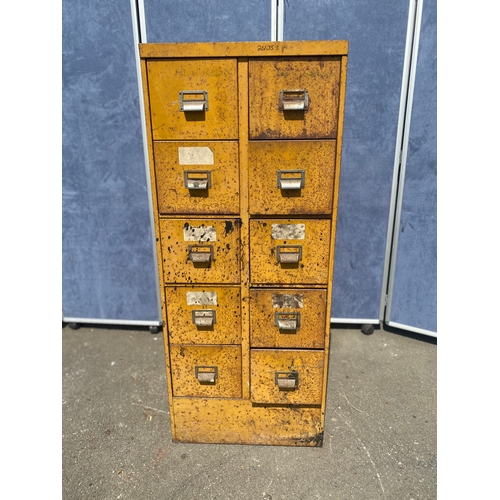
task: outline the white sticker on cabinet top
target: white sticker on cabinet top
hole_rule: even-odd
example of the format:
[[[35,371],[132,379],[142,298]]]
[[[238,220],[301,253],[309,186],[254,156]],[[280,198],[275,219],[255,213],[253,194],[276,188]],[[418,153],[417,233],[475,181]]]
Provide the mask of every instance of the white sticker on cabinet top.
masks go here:
[[[197,305],[213,305],[218,306],[218,299],[217,292],[186,292],[186,302],[188,306]]]
[[[179,147],[178,149],[179,165],[214,165],[214,157],[213,153],[209,147]]]
[[[214,226],[206,226],[202,224],[201,226],[193,226],[186,222],[183,227],[184,241],[209,242],[216,242],[216,230]]]
[[[305,224],[272,224],[272,239],[277,240],[301,240],[305,238]]]

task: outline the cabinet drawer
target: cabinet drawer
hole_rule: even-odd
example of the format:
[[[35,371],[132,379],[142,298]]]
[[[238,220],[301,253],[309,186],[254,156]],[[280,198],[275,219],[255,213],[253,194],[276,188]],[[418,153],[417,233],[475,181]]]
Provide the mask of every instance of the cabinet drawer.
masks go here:
[[[239,287],[165,287],[166,296],[168,325],[168,337],[170,342],[174,344],[241,344],[240,291]]]
[[[330,214],[332,209],[334,172],[336,145],[336,141],[250,141],[249,146],[249,182],[250,204],[249,210],[251,214]]]
[[[189,60],[181,59],[166,61],[148,61],[147,66],[153,140],[209,139],[237,139],[238,131],[237,68],[235,59],[214,59]]]
[[[153,146],[156,177],[158,204],[160,214],[194,214],[198,213],[215,214],[239,214],[239,185],[238,146],[237,142],[155,142]]]
[[[174,396],[233,398],[241,397],[241,348],[234,346],[194,346],[170,345],[170,363]]]
[[[319,58],[281,58],[251,59],[249,63],[249,107],[250,139],[323,138],[336,138],[337,132],[341,64],[339,57],[321,57]]]
[[[240,278],[240,219],[161,219],[160,224],[160,231],[165,283],[240,283]]]
[[[325,340],[326,312],[327,294],[326,290],[304,289],[250,289],[250,339],[251,347],[311,348],[324,348]]]
[[[323,377],[324,351],[251,349],[251,400],[255,403],[292,404],[321,404]]]
[[[250,270],[251,282],[255,284],[328,284],[328,272],[331,220],[317,219],[307,220],[283,219],[252,219],[250,223]]]

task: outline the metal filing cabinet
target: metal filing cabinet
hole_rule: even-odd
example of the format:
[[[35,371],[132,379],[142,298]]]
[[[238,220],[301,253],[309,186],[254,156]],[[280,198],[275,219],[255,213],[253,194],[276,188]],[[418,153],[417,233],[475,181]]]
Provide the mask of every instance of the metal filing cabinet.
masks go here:
[[[182,442],[322,446],[328,367],[331,296],[348,48],[347,41],[313,41],[309,42],[142,44],[140,49],[159,268],[169,401],[173,440]]]

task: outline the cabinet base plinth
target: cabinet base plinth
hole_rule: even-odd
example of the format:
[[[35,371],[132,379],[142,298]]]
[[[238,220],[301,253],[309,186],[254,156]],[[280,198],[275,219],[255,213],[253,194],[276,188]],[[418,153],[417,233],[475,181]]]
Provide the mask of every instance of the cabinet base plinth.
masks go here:
[[[323,428],[324,422],[321,408],[301,407],[254,406],[249,400],[173,398],[172,428],[173,441],[191,443],[276,445],[283,446],[298,446],[321,447],[323,443]]]

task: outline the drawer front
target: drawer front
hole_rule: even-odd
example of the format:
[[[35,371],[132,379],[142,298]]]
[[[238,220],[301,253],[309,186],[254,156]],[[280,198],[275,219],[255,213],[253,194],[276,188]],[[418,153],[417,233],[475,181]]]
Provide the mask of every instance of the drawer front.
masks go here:
[[[198,59],[194,60],[179,59],[167,61],[148,61],[147,65],[153,139],[158,140],[209,139],[237,139],[238,131],[237,67],[235,59]]]
[[[239,185],[238,146],[237,142],[155,142],[153,146],[157,189],[158,205],[160,214],[194,214],[198,213],[215,214],[239,214]]]
[[[328,271],[331,221],[321,219],[309,220],[271,219],[267,220],[253,219],[250,223],[250,267],[251,283],[259,284],[328,284]]]
[[[324,138],[336,138],[338,117],[341,63],[340,58],[332,57],[315,58],[272,58],[250,60],[249,67],[250,74],[249,85],[249,130],[251,139]]]
[[[321,404],[323,377],[324,351],[278,350],[267,350],[251,349],[251,400],[255,403],[290,404]]]
[[[194,346],[170,345],[170,363],[174,396],[208,397],[227,398],[241,398],[241,348],[234,346]]]
[[[251,214],[330,214],[332,209],[336,141],[250,141],[249,146],[249,182],[250,204],[249,208]]]
[[[240,219],[161,219],[160,224],[160,231],[165,283],[240,283],[240,261],[239,257],[240,233]]]
[[[250,289],[250,341],[251,347],[270,347],[323,349],[325,344],[326,309],[327,297],[327,290],[304,289]]]
[[[168,336],[170,343],[177,344],[241,344],[240,291],[239,287],[166,287],[167,318],[168,328]]]

